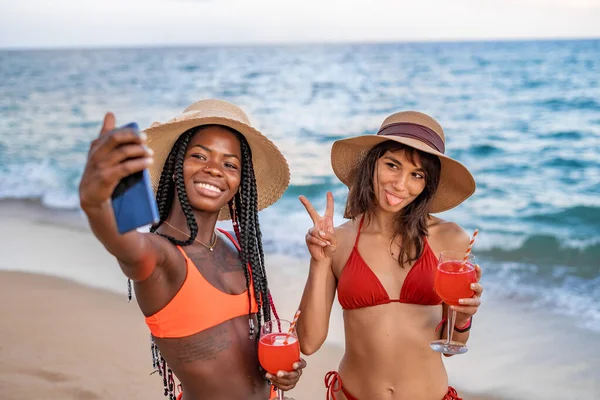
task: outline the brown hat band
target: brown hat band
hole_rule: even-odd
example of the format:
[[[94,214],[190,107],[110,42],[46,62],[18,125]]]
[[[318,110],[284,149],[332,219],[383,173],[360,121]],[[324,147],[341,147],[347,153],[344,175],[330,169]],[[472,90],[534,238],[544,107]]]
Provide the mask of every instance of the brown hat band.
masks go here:
[[[444,142],[439,135],[427,127],[411,123],[393,123],[385,127],[378,132],[377,135],[382,136],[393,136],[404,137],[418,140],[437,150],[438,152],[443,153],[445,152],[445,146]]]

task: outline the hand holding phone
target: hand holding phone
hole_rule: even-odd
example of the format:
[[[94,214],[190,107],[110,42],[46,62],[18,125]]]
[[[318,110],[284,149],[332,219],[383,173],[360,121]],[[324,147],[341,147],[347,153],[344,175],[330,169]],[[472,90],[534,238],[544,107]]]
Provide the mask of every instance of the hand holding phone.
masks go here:
[[[159,221],[159,216],[148,169],[145,169],[128,176],[122,179],[115,188],[112,194],[111,198],[116,222],[119,233],[123,234],[139,227],[155,223]],[[130,123],[118,129],[129,129],[139,135],[139,129],[137,123]]]

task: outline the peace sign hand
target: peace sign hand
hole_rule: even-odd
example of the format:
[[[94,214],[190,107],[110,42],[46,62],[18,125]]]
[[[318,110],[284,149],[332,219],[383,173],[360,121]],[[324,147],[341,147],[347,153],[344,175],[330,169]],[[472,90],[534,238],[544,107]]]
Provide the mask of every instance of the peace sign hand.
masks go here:
[[[312,220],[314,225],[306,235],[306,243],[312,258],[316,261],[323,261],[332,258],[337,246],[337,240],[335,233],[333,222],[334,202],[332,192],[327,192],[327,204],[325,214],[320,216],[306,197],[300,195],[299,199],[304,206]]]

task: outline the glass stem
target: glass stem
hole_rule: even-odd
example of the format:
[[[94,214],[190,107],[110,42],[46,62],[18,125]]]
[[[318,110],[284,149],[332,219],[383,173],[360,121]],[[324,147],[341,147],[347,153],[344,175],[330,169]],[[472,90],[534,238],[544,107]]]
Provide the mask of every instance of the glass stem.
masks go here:
[[[453,334],[456,316],[456,311],[452,310],[450,310],[449,309],[450,313],[448,320],[447,331],[447,339],[446,343],[449,344],[452,340],[452,336]]]
[[[278,399],[279,400],[284,400],[284,394],[283,390],[279,389],[277,389]]]

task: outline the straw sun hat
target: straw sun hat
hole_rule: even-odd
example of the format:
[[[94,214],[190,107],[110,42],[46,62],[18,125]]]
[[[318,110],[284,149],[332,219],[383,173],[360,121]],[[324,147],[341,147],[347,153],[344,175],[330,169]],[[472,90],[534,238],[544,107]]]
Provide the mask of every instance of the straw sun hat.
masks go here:
[[[442,128],[436,120],[425,114],[413,111],[406,111],[393,114],[385,119],[376,135],[366,135],[335,141],[331,153],[331,162],[335,175],[349,188],[353,183],[357,168],[365,157],[370,149],[382,142],[390,140],[409,146],[424,152],[438,156],[441,162],[441,172],[439,186],[430,207],[430,212],[435,213],[442,212],[457,206],[474,193],[476,185],[473,177],[466,167],[457,161],[445,155],[445,136]]]
[[[247,116],[238,106],[222,100],[210,99],[196,102],[185,109],[183,113],[168,121],[163,123],[156,122],[144,131],[148,135],[147,144],[154,152],[154,163],[149,169],[154,191],[156,193],[163,167],[174,144],[181,134],[194,127],[205,125],[220,125],[231,128],[244,136],[248,143],[252,152],[252,158],[258,193],[258,209],[261,210],[275,203],[282,195],[289,185],[290,175],[288,164],[280,151],[270,140],[251,125]],[[231,218],[229,214],[228,206],[224,206],[220,212],[218,220],[226,220]]]

